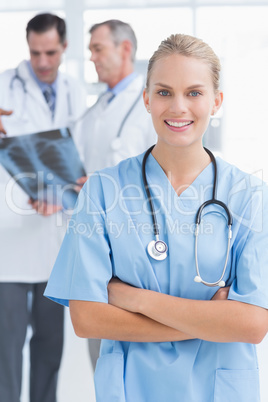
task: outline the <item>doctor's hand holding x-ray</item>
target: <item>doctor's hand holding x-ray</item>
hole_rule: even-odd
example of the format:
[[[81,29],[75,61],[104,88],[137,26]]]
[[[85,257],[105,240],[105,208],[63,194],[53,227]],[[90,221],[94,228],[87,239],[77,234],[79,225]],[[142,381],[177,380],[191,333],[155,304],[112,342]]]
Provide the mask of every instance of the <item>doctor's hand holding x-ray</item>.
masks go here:
[[[29,198],[28,203],[34,209],[35,209],[38,214],[45,216],[49,216],[58,212],[62,210],[62,206],[60,205],[49,204],[44,201],[40,200],[34,200],[30,199]],[[4,135],[5,137],[7,134],[2,122],[1,117],[0,118],[0,137]],[[13,112],[14,111],[10,111],[4,110],[0,108],[0,116],[4,116],[10,116]]]
[[[7,133],[4,127],[2,121],[0,116],[0,119],[0,138],[2,134],[3,136],[3,134],[6,135]],[[0,115],[1,117],[3,115],[8,116],[12,114],[14,112],[10,111],[4,110],[0,108]]]
[[[38,214],[45,216],[49,216],[62,210],[62,206],[60,205],[47,204],[45,201],[28,199],[28,204],[34,209],[35,209]],[[2,122],[1,117],[0,118],[0,137],[4,135],[4,136],[8,134],[7,133],[4,127]],[[13,112],[14,111],[10,111],[4,110],[0,108],[0,116],[4,116],[10,116]]]
[[[45,217],[47,217],[56,213],[62,210],[62,205],[57,205],[45,202],[46,201],[40,200],[35,200],[29,199],[28,202],[29,205],[39,214]]]

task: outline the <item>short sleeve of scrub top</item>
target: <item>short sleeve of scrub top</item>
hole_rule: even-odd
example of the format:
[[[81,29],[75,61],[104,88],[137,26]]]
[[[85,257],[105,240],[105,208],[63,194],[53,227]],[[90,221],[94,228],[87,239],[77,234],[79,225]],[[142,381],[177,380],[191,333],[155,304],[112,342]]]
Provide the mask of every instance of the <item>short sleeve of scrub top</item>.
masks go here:
[[[229,299],[235,300],[259,306],[268,309],[268,294],[267,290],[268,282],[268,246],[268,195],[267,186],[256,178],[248,176],[240,182],[240,187],[244,186],[248,189],[244,199],[240,196],[239,199],[239,204],[233,206],[234,228],[234,236],[235,238],[232,249],[233,265],[236,270],[234,279],[233,279],[229,293]],[[232,195],[230,198],[230,205],[232,210]],[[238,185],[236,191],[242,191]],[[233,200],[237,197],[233,195]]]
[[[108,283],[112,276],[112,270],[110,254],[110,249],[108,237],[105,231],[105,215],[100,206],[93,202],[87,192],[88,188],[93,189],[93,193],[101,193],[100,182],[96,173],[81,190],[78,199],[74,212],[71,219],[53,270],[50,277],[45,293],[46,296],[59,303],[68,306],[70,300],[84,300],[108,303],[107,287]]]

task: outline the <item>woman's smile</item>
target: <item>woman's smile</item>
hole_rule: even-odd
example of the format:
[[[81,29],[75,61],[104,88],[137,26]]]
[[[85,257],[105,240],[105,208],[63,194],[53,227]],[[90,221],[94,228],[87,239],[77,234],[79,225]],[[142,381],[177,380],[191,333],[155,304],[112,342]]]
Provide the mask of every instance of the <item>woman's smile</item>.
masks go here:
[[[176,131],[178,132],[187,130],[189,126],[193,124],[193,122],[192,120],[172,119],[168,119],[164,121],[166,122],[165,123],[172,131]]]

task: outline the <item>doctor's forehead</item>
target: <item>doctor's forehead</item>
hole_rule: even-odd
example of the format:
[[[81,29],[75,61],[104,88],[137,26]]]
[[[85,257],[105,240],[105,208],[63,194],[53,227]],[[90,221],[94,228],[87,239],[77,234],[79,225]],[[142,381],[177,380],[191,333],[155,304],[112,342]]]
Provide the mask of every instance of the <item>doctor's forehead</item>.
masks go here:
[[[89,44],[89,49],[99,46],[102,46],[114,44],[111,32],[108,26],[107,26],[104,25],[97,28],[92,32]]]
[[[28,45],[30,49],[50,49],[54,48],[54,47],[62,44],[60,40],[60,38],[55,28],[42,33],[38,33],[33,31],[30,32],[28,36]]]

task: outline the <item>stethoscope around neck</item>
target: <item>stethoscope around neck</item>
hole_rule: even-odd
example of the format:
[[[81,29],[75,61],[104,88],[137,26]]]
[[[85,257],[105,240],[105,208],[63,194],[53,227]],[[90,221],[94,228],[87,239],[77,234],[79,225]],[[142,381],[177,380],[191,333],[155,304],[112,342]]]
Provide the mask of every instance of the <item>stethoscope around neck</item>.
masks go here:
[[[121,135],[124,127],[129,117],[133,111],[140,100],[142,96],[144,88],[143,89],[143,85],[142,88],[138,95],[134,100],[124,117],[117,132],[116,138],[113,139],[111,143],[111,147],[113,151],[117,151],[121,148],[122,144],[122,140]]]
[[[24,96],[24,98],[22,101],[21,113],[19,114],[21,119],[22,119],[23,114],[23,110],[25,110],[26,106],[26,97],[28,92],[26,87],[26,83],[25,79],[22,78],[19,73],[18,67],[15,69],[15,73],[11,79],[9,87],[11,91],[14,91],[14,84],[16,80],[18,81],[22,88]],[[64,82],[67,88],[67,92],[66,96],[67,96],[68,116],[72,116],[72,109],[70,93],[69,84],[67,79],[64,79]]]
[[[195,223],[195,258],[196,274],[194,281],[198,283],[202,283],[207,286],[212,287],[216,286],[223,287],[225,286],[225,282],[223,278],[225,274],[229,256],[232,234],[232,216],[227,206],[221,201],[217,200],[216,192],[217,190],[217,166],[215,158],[212,152],[205,148],[206,153],[210,156],[214,171],[214,175],[212,197],[210,200],[204,202],[199,208],[196,214]],[[203,210],[208,206],[213,204],[220,206],[225,212],[227,217],[228,235],[226,257],[222,273],[219,279],[214,282],[210,282],[203,280],[199,269],[198,258],[198,241],[199,229],[202,217]],[[147,247],[148,254],[154,259],[160,261],[166,259],[167,255],[168,247],[164,241],[159,239],[159,229],[157,221],[151,194],[147,180],[146,173],[146,162],[150,154],[154,147],[154,145],[148,149],[145,154],[142,163],[142,176],[146,194],[149,203],[153,224],[153,230],[155,239],[150,242]]]
[[[122,132],[130,115],[131,115],[136,106],[140,100],[142,96],[144,90],[143,85],[142,87],[138,94],[131,105],[130,106],[121,122],[120,126],[114,139],[112,139],[110,146],[113,152],[114,151],[118,151],[122,146]],[[80,120],[84,119],[87,114],[88,113],[92,111],[92,109],[97,107],[101,101],[103,96],[105,96],[106,92],[104,92],[98,99],[96,103],[83,114],[79,119]]]

